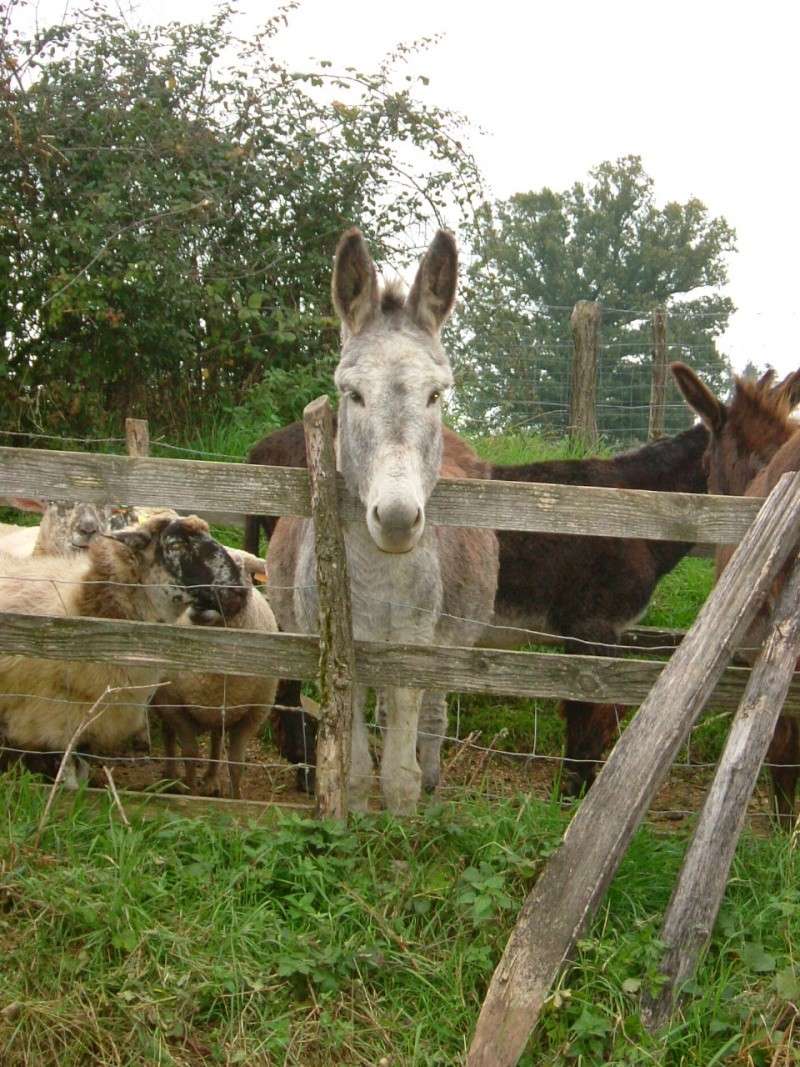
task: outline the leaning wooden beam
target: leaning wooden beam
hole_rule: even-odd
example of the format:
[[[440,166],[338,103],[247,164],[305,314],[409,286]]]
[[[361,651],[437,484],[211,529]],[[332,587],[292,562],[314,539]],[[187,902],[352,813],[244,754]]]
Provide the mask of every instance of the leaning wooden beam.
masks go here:
[[[343,533],[338,510],[332,411],[327,395],[308,404],[303,415],[314,526],[319,630],[319,672],[320,706],[316,747],[316,782],[317,814],[321,817],[345,819],[347,814],[347,785],[349,776],[353,689],[355,670],[350,587]]]
[[[153,623],[0,613],[0,654],[25,655],[39,658],[139,665],[149,661],[168,669],[235,674],[258,674],[309,679],[317,677],[319,648],[316,636],[198,627],[180,627]],[[407,685],[428,689],[641,705],[665,667],[664,661],[626,659],[546,653],[515,652],[448,646],[426,646],[355,642],[356,680],[368,686]],[[728,667],[716,685],[709,705],[716,710],[736,710],[744,690],[750,670]],[[784,712],[800,715],[800,678],[791,685]]]
[[[748,803],[768,749],[800,650],[800,562],[795,562],[790,578],[780,598],[771,621],[771,630],[752,672],[742,703],[733,721],[722,756],[687,853],[664,920],[660,940],[667,946],[660,970],[666,981],[655,998],[645,998],[642,1014],[645,1025],[655,1031],[667,1022],[672,1012],[676,992],[694,971],[699,955],[707,945],[723,897],[733,856],[745,819]]]
[[[651,800],[714,687],[733,648],[740,642],[764,597],[800,535],[800,473],[783,476],[736,552],[688,634],[672,657],[634,719],[617,744],[603,770],[569,826],[562,844],[548,863],[526,901],[489,986],[467,1060],[468,1067],[513,1067],[520,1058],[552,983],[609,884]]]
[[[763,502],[756,499],[577,486],[463,479],[438,482],[426,507],[427,521],[437,524],[598,536],[631,537],[718,544],[739,542]],[[158,459],[0,447],[0,483],[5,494],[153,506],[168,505],[178,510],[233,514],[310,515],[308,474],[305,470],[244,464]],[[363,515],[362,506],[348,495],[340,478],[336,478],[340,514],[345,520]]]

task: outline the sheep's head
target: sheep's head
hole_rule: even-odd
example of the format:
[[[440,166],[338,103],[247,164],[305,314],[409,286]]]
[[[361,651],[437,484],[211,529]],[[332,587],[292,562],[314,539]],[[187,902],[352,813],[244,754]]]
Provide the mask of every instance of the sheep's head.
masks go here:
[[[66,554],[85,551],[96,535],[124,528],[138,521],[136,509],[114,505],[97,505],[83,502],[59,501],[12,497],[8,503],[21,510],[38,512],[42,515],[35,554]]]
[[[109,534],[92,544],[90,552],[94,562],[107,571],[126,576],[120,580],[139,585],[146,590],[156,616],[166,621],[175,621],[188,606],[191,621],[220,624],[244,607],[249,587],[238,564],[221,544],[210,536],[208,524],[194,515],[182,519],[170,510],[155,515],[140,525]]]

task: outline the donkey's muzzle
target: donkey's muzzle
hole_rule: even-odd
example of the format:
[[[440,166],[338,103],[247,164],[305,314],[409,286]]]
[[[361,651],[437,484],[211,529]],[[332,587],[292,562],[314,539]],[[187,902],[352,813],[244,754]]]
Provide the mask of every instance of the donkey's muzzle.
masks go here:
[[[404,553],[413,549],[423,532],[425,521],[424,512],[416,503],[403,500],[397,500],[382,504],[376,504],[371,508],[368,524],[372,536],[380,550],[391,553]]]

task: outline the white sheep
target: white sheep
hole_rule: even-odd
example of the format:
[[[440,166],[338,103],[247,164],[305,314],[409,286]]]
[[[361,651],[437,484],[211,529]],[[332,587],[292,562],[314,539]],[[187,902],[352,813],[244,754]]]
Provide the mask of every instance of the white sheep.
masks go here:
[[[152,701],[152,708],[161,721],[165,748],[165,775],[173,779],[178,741],[184,761],[184,784],[190,792],[196,792],[196,779],[200,750],[198,736],[210,732],[210,759],[200,790],[207,795],[221,795],[220,770],[223,731],[228,739],[228,764],[231,797],[240,798],[243,764],[248,742],[264,723],[274,702],[277,679],[261,676],[186,673],[173,676],[171,681],[156,692]],[[229,553],[240,562],[248,583],[247,598],[239,611],[225,616],[224,625],[229,628],[276,632],[277,626],[273,613],[266,599],[250,582],[249,576],[264,572],[265,562],[247,553],[228,548]],[[200,618],[195,615],[194,622],[213,624],[219,620],[212,617]]]
[[[26,559],[32,555],[64,555],[85,550],[95,534],[111,532],[136,523],[140,519],[135,509],[112,505],[97,505],[79,502],[47,501],[15,497],[7,499],[8,504],[21,510],[39,512],[43,518],[38,526],[21,527],[10,524],[0,524],[0,553]]]
[[[38,556],[25,560],[0,555],[0,607],[2,611],[38,615],[79,616],[146,621],[176,622],[189,611],[185,622],[237,612],[248,595],[238,563],[209,535],[207,523],[194,516],[182,519],[167,511],[139,526],[93,539],[85,555],[61,557]],[[102,753],[116,753],[130,739],[140,746],[148,744],[147,704],[164,672],[157,666],[135,666],[38,659],[25,655],[1,655],[0,660],[0,731],[9,749],[62,752],[78,729],[80,750]],[[83,725],[88,712],[108,687],[123,691],[109,694],[97,710],[102,713],[90,724]]]

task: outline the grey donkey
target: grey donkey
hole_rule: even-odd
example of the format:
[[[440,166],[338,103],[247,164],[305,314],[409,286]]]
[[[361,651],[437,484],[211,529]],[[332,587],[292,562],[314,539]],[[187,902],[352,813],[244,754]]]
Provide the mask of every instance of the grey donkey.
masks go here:
[[[333,304],[342,323],[342,351],[334,379],[340,395],[336,460],[350,494],[364,505],[360,518],[345,523],[345,541],[353,601],[353,627],[356,640],[429,644],[473,645],[492,615],[498,568],[498,543],[494,531],[426,525],[425,506],[438,477],[468,477],[456,463],[442,463],[442,394],[453,384],[449,361],[440,343],[440,330],[453,309],[457,283],[457,252],[453,235],[440,229],[424,256],[407,298],[395,285],[382,287],[362,234],[355,228],[343,234],[336,251],[332,283]],[[313,527],[310,519],[282,518],[275,528],[269,551],[269,596],[282,630],[313,632],[318,627]],[[394,813],[414,813],[419,799],[423,775],[417,760],[417,736],[423,690],[387,685],[380,694],[387,714],[379,779],[384,805]],[[355,810],[367,808],[373,770],[364,716],[365,688],[356,687],[349,786],[350,806]],[[424,732],[419,741],[426,786],[437,781],[441,738]],[[444,694],[426,699],[427,722],[442,723]]]

